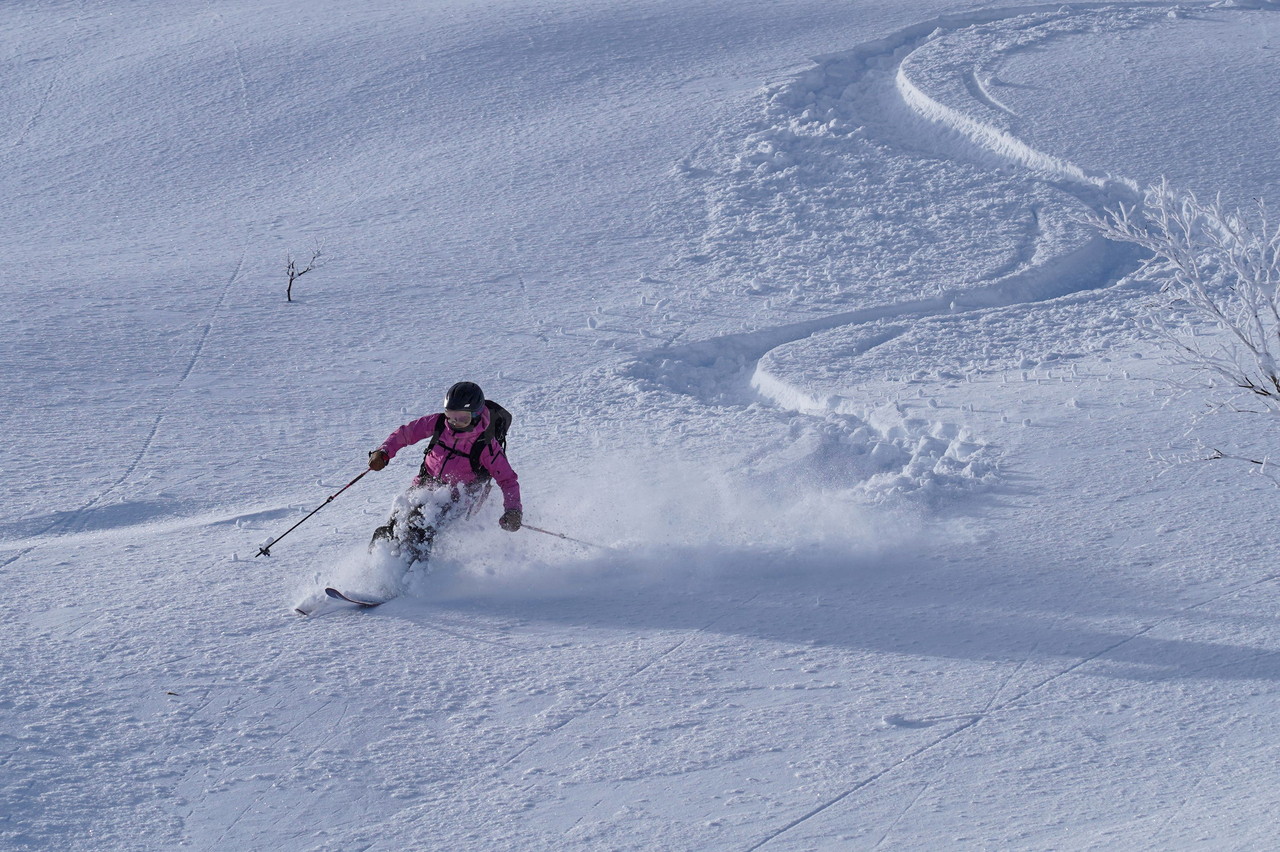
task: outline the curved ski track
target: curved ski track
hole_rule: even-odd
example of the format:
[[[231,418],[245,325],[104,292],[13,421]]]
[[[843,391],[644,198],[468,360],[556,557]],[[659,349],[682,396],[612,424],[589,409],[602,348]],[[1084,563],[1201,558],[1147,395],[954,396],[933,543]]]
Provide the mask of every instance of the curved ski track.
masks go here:
[[[997,126],[983,122],[934,98],[911,78],[911,57],[938,34],[1035,15],[1036,22],[1129,10],[1165,15],[1177,7],[1156,3],[1086,4],[1072,6],[1052,5],[1017,7],[941,16],[821,61],[818,69],[802,75],[789,86],[790,103],[814,102],[812,95],[877,85],[868,70],[891,62],[895,99],[879,99],[885,108],[928,123],[934,131],[928,140],[913,139],[910,148],[923,144],[935,154],[962,162],[983,162],[993,168],[1015,167],[1076,198],[1095,215],[1122,202],[1132,205],[1141,199],[1133,181],[1087,170],[1036,149]],[[964,308],[980,310],[1043,301],[1114,284],[1136,268],[1140,259],[1130,250],[1095,237],[1075,249],[999,279],[975,282],[972,287],[930,299],[921,299],[837,313],[824,318],[772,327],[653,351],[639,360],[642,367],[664,372],[667,361],[713,373],[719,400],[744,400],[740,388],[743,377],[748,375],[755,396],[787,409],[785,398],[804,398],[803,392],[779,393],[759,371],[759,361],[775,349],[828,330],[884,320],[915,321]],[[1015,708],[1037,692],[1183,614],[1280,578],[1280,574],[1271,574],[1195,603],[1147,624],[1053,672],[997,704],[1000,696],[1026,664],[1025,659],[997,688],[984,707],[973,712],[924,718],[886,717],[892,725],[921,728],[952,721],[946,730],[744,847],[744,852],[760,849],[852,797],[889,774],[974,729],[992,716]],[[987,109],[1012,116],[1012,111],[992,97],[976,69],[968,69],[961,83],[974,102]],[[873,118],[892,139],[903,118],[887,113]],[[893,338],[879,335],[872,347]],[[875,845],[882,845],[892,825]]]
[[[1171,5],[1147,3],[1110,4],[1089,3],[1071,6],[1035,5],[944,15],[904,29],[888,37],[821,59],[818,68],[805,72],[771,97],[773,104],[846,104],[856,97],[859,109],[856,118],[869,135],[905,153],[973,165],[992,171],[1015,169],[1078,201],[1082,209],[1097,214],[1120,203],[1135,204],[1142,198],[1136,182],[1087,169],[1036,149],[1005,130],[934,98],[913,76],[912,59],[940,36],[995,23],[1029,27],[1100,14],[1147,11],[1152,19],[1166,16]],[[632,374],[661,380],[679,391],[713,398],[706,400],[743,404],[763,400],[783,409],[823,408],[795,403],[810,397],[760,370],[760,362],[776,349],[826,331],[891,320],[918,321],[941,315],[1034,303],[1110,286],[1137,268],[1141,259],[1133,248],[1095,236],[1038,264],[1026,264],[1000,277],[974,281],[942,291],[938,296],[877,305],[818,318],[651,350],[638,358]],[[980,79],[980,68],[960,70],[960,85],[975,107],[1008,116],[1013,112],[993,98]],[[671,376],[711,372],[712,393],[689,389],[695,384]],[[791,107],[776,121],[802,122],[801,107]],[[900,332],[875,339],[878,346],[896,337]],[[1030,258],[1035,246],[1028,246],[1021,254]]]

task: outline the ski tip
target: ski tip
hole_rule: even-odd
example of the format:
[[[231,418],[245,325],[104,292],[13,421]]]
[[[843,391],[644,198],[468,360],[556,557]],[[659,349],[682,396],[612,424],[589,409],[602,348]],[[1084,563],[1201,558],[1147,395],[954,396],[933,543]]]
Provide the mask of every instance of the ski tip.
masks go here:
[[[334,599],[351,603],[363,608],[373,608],[378,606],[385,602],[384,600],[370,600],[352,596],[344,593],[334,588],[329,587],[324,590],[326,595]]]

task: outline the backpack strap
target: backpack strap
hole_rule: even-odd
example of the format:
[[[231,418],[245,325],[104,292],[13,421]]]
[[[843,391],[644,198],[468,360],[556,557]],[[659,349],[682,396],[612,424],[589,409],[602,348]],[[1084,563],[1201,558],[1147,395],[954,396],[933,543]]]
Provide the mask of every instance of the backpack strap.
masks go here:
[[[470,449],[469,460],[473,471],[481,481],[493,478],[488,470],[484,468],[481,462],[481,457],[485,449],[495,440],[496,418],[491,416],[490,421],[486,428],[476,440]]]
[[[422,462],[420,468],[419,477],[425,480],[430,478],[427,467],[427,458],[433,449],[439,442],[445,426],[445,418],[440,414],[434,427],[432,435],[425,449]]]
[[[468,455],[468,459],[474,473],[480,481],[491,479],[491,475],[481,462],[481,457],[484,451],[495,439],[495,432],[497,425],[496,418],[491,416],[489,424],[473,444]],[[439,443],[445,427],[445,419],[442,414],[437,421],[430,439],[424,451],[423,461],[420,468],[420,476],[425,479],[430,477],[427,468],[426,460],[434,448]],[[450,456],[462,454],[446,443],[445,448]]]
[[[425,454],[429,454],[430,452],[439,441],[443,433],[445,426],[445,419],[443,415],[440,415],[434,427],[432,435],[425,450]]]

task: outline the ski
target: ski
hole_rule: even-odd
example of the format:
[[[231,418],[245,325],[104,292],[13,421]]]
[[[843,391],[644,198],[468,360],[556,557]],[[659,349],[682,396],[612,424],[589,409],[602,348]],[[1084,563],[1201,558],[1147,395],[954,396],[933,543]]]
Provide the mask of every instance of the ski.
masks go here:
[[[323,596],[318,599],[310,599],[299,603],[293,610],[297,615],[305,618],[315,615],[323,611],[329,599]]]
[[[295,606],[293,610],[295,614],[304,618],[319,614],[327,609],[325,605],[329,599],[352,604],[362,609],[367,609],[377,607],[391,599],[387,598],[380,600],[349,595],[331,587],[324,588],[325,597],[315,600],[309,600]]]
[[[387,600],[375,600],[363,599],[348,595],[332,587],[327,587],[324,591],[327,596],[334,599],[344,601],[358,606],[364,608],[372,608],[380,605]]]

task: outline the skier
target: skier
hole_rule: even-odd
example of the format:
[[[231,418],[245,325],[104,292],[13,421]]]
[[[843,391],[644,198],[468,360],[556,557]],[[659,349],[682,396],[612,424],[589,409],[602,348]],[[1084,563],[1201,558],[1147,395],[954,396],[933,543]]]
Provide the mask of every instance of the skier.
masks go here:
[[[397,499],[388,523],[376,529],[370,543],[370,551],[381,541],[388,541],[407,563],[427,562],[438,533],[450,522],[470,515],[487,495],[491,480],[497,482],[503,494],[504,511],[498,523],[504,530],[515,532],[522,526],[522,509],[517,475],[506,458],[503,442],[510,415],[500,406],[486,400],[480,386],[466,381],[454,384],[446,392],[442,414],[428,415],[398,427],[380,446],[369,454],[368,468],[380,472],[402,448],[430,438],[419,472],[409,489]]]

